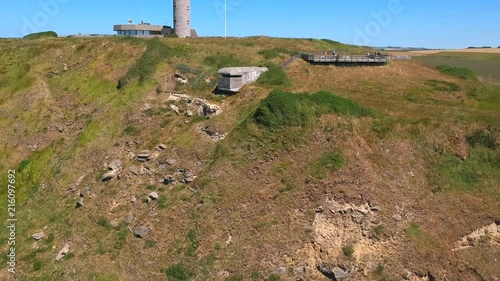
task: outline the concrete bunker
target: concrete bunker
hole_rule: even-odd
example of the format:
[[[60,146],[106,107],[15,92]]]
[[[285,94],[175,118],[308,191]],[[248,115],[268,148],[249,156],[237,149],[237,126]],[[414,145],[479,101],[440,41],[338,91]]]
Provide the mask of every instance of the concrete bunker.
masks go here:
[[[217,90],[227,92],[238,92],[246,85],[253,82],[257,81],[261,74],[269,70],[265,67],[229,67],[220,69],[218,73],[221,75],[218,82]]]

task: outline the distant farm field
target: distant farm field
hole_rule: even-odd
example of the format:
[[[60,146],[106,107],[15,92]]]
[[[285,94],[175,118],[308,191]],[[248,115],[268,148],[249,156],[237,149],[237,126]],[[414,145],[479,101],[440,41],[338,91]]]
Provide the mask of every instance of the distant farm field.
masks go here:
[[[457,67],[467,68],[473,71],[480,80],[491,83],[500,84],[500,54],[467,53],[459,53],[444,52],[428,56],[416,56],[415,59],[432,66],[447,65]]]

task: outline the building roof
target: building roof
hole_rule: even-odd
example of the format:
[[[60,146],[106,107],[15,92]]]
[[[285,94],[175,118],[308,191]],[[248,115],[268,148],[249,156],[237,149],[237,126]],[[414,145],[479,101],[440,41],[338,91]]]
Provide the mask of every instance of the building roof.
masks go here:
[[[223,68],[218,71],[218,73],[222,75],[239,76],[249,72],[264,72],[268,70],[266,67],[226,67],[228,68]]]
[[[135,31],[133,30],[140,31],[156,31],[161,32],[163,28],[164,27],[160,25],[140,24],[123,24],[121,25],[114,25],[113,30],[116,31],[130,31],[128,30]]]

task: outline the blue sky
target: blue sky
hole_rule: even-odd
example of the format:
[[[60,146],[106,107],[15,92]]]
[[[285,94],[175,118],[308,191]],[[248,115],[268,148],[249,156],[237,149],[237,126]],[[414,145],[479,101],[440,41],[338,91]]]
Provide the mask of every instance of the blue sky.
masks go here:
[[[308,0],[227,0],[228,12],[228,36],[243,36],[264,35],[276,37],[325,38],[348,43],[375,46],[405,46],[435,48],[461,48],[471,46],[500,46],[500,1],[494,0]],[[112,34],[112,24],[126,23],[129,18],[137,23],[142,19],[153,24],[172,25],[172,0],[8,0],[0,0],[0,37],[18,37],[36,31],[54,30],[61,35],[84,33]],[[224,0],[191,0],[192,24],[200,36],[224,36]]]

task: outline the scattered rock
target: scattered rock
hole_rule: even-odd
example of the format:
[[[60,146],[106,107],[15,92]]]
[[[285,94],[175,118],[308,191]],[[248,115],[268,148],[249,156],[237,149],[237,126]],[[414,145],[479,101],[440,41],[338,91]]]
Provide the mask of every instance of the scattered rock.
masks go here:
[[[144,150],[140,152],[137,156],[137,160],[143,162],[149,161],[151,158],[151,154],[149,150]]]
[[[166,164],[170,165],[171,166],[175,165],[177,161],[174,159],[170,159],[172,158],[166,160]]]
[[[285,267],[279,267],[276,271],[277,274],[279,275],[283,275],[287,274],[287,268]]]
[[[143,238],[150,233],[150,229],[144,226],[137,226],[134,230],[134,236],[138,238]]]
[[[135,175],[138,176],[139,174],[138,168],[135,166],[131,166],[129,169],[130,172]]]
[[[134,222],[134,217],[133,215],[129,213],[124,219],[124,222],[128,225],[132,224],[133,220]]]
[[[112,227],[117,228],[119,226],[120,222],[120,221],[119,219],[115,219],[111,221],[110,224]]]
[[[45,236],[44,232],[38,232],[40,233],[36,233],[32,235],[32,238],[37,241],[38,241],[44,238]]]
[[[78,201],[76,203],[76,208],[80,208],[84,206],[83,201],[83,197],[80,197]]]
[[[212,138],[212,140],[217,141],[223,140],[228,135],[224,133],[221,133],[217,132],[217,130],[213,128],[210,127],[212,126],[207,126],[203,128],[202,127],[202,131],[206,133],[206,134]]]
[[[188,79],[185,78],[178,74],[175,74],[175,77],[177,81],[178,82],[182,84],[186,84],[188,83]]]
[[[158,149],[163,150],[164,150],[168,147],[164,144],[159,144],[158,147]]]
[[[293,268],[293,273],[294,275],[298,275],[306,273],[306,266],[297,266]]]
[[[56,130],[60,133],[63,133],[64,131],[64,127],[60,126],[61,125],[57,125],[55,126]]]
[[[108,167],[109,170],[119,170],[121,168],[122,164],[121,160],[116,160],[112,162]]]
[[[102,176],[102,181],[104,182],[109,181],[114,178],[117,177],[118,173],[118,171],[117,170],[114,170],[110,171],[106,173]]]
[[[218,272],[217,275],[219,277],[224,278],[228,278],[230,276],[230,272],[227,270],[222,270]]]
[[[136,197],[137,196],[133,195],[131,197],[131,202],[134,203],[136,202]]]
[[[411,279],[413,275],[413,274],[410,270],[406,269],[403,270],[401,275],[404,280],[411,280]]]
[[[180,115],[181,113],[180,108],[177,106],[173,104],[171,106],[170,104],[170,109],[174,111],[176,114]]]
[[[164,183],[162,184],[168,185],[176,181],[175,177],[170,175],[166,176],[165,175],[162,182]]]
[[[159,196],[157,192],[152,192],[150,193],[149,193],[148,197],[152,199],[152,200],[156,200],[160,197]]]
[[[192,117],[194,115],[192,111],[190,110],[186,110],[185,115],[187,117]]]
[[[88,195],[89,195],[90,192],[88,187],[85,187],[80,193],[80,197],[84,197]]]
[[[185,169],[183,170],[179,170],[182,174],[184,178],[184,182],[188,184],[189,183],[193,182],[197,177],[194,175],[192,171]]]
[[[65,245],[59,252],[56,257],[57,262],[58,261],[62,259],[63,257],[69,253],[69,246],[70,245],[66,244]]]
[[[208,103],[208,101],[201,99],[196,99],[195,102],[196,105],[199,105],[198,114],[198,115],[203,116],[218,115],[222,113],[222,109],[218,106],[213,104]]]
[[[324,212],[324,208],[321,206],[320,206],[316,208],[315,211],[316,213],[320,213]]]
[[[400,214],[396,214],[392,216],[393,219],[398,222],[402,220],[402,216]]]
[[[376,212],[380,211],[381,207],[380,209],[380,206],[376,205],[378,206],[374,206],[370,208],[372,212],[373,211]]]
[[[352,275],[351,273],[341,268],[337,267],[335,267],[332,271],[335,277],[335,280],[341,281],[339,280],[345,280],[351,277]]]

